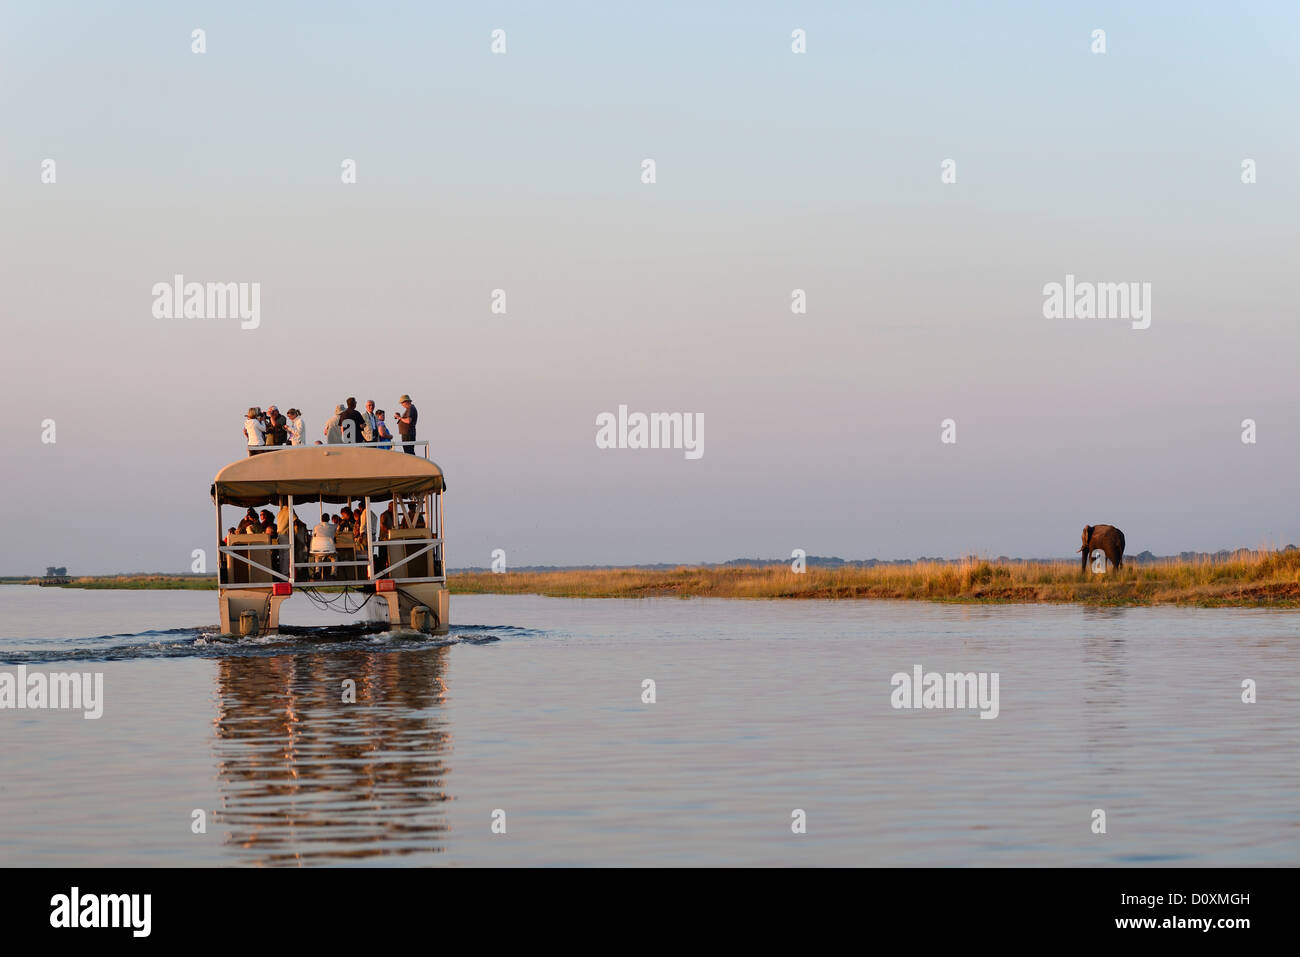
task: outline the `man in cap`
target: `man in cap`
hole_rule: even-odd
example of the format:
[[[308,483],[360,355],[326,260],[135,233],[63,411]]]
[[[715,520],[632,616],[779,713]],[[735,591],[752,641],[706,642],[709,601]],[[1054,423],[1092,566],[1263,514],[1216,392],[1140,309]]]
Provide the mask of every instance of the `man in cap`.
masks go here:
[[[327,422],[324,428],[323,433],[325,437],[325,444],[331,445],[336,444],[341,444],[343,441],[342,428],[342,417],[344,410],[344,406],[340,404],[335,407],[334,414]]]
[[[404,411],[397,419],[401,443],[414,443],[416,439],[418,411],[412,402],[410,396],[404,394],[398,399]],[[402,445],[404,451],[414,455],[416,450],[413,444]]]

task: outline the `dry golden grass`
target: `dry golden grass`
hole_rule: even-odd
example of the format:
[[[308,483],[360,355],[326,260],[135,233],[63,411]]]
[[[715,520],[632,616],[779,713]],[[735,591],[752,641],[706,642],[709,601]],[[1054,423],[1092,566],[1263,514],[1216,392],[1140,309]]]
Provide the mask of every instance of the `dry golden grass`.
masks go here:
[[[558,597],[627,598],[662,596],[773,599],[906,599],[1002,603],[1071,602],[1107,605],[1183,604],[1187,605],[1300,607],[1300,551],[1240,554],[1224,560],[1170,561],[1129,567],[1103,575],[1083,574],[1075,562],[1009,563],[981,560],[952,563],[927,562],[910,565],[834,569],[810,567],[802,574],[794,574],[789,566],[678,567],[667,571],[627,568],[495,574],[484,572],[452,574],[449,585],[454,593],[530,593]]]
[[[1081,603],[1103,605],[1179,604],[1205,606],[1300,607],[1300,551],[1244,552],[1222,560],[1166,561],[1108,571],[1104,576],[1080,573],[1078,562],[1000,563],[991,560],[835,569],[811,567],[803,574],[794,574],[788,565],[773,566],[683,567],[667,570],[624,568],[545,572],[453,573],[448,581],[453,593],[528,593],[559,597],[630,598],[668,596],[767,599],[900,599],[1002,603]],[[66,587],[120,589],[216,589],[214,576],[122,575],[74,578]]]

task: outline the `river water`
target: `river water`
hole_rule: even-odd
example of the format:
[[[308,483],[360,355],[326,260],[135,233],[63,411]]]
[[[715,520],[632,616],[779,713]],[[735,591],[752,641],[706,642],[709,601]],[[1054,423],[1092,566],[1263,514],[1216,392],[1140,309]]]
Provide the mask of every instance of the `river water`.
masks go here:
[[[453,596],[450,637],[324,636],[216,641],[214,592],[100,591],[0,586],[0,671],[103,673],[103,714],[95,721],[74,710],[0,709],[0,865],[1068,865],[1275,866],[1300,864],[1300,613],[1280,611],[960,605],[870,601],[574,600],[521,596]],[[922,672],[998,674],[997,717],[981,719],[979,708],[895,708],[895,674],[910,675]],[[297,599],[284,605],[286,623],[319,626],[338,617]],[[1246,680],[1255,682],[1257,701],[1242,702]]]

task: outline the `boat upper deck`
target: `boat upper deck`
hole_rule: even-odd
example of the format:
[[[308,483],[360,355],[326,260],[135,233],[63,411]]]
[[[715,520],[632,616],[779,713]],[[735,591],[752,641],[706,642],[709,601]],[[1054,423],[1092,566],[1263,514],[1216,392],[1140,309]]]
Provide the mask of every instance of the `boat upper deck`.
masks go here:
[[[443,470],[427,457],[427,442],[408,443],[423,448],[423,456],[364,444],[280,447],[235,461],[222,468],[214,478],[210,494],[222,504],[255,507],[291,495],[304,500],[319,500],[333,504],[368,497],[373,501],[387,501],[394,496],[410,497],[446,491]]]

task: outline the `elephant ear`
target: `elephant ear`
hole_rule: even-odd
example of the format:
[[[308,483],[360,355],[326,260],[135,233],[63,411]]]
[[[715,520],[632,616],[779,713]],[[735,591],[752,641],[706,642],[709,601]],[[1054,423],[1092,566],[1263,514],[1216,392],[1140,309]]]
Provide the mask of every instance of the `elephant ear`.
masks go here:
[[[1094,531],[1095,526],[1085,526],[1084,531],[1084,536],[1085,541],[1090,540]]]

